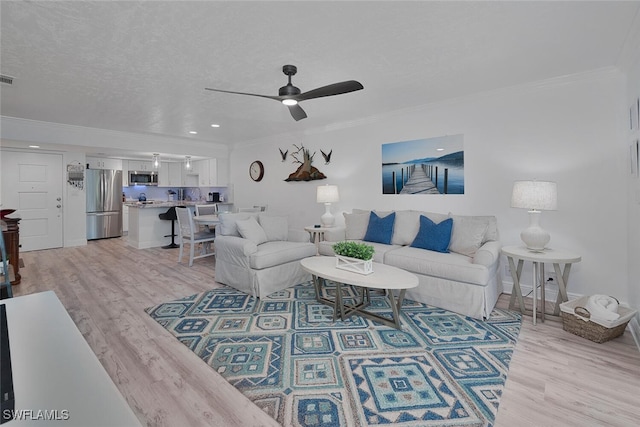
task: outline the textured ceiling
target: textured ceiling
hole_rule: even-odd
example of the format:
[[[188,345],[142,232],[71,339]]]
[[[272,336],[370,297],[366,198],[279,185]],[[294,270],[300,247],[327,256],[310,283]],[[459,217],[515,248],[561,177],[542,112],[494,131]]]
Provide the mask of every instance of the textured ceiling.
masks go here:
[[[0,73],[16,78],[12,86],[0,85],[2,116],[145,134],[157,134],[232,144],[283,133],[310,130],[395,110],[512,85],[618,65],[639,11],[640,2],[189,2],[48,1],[0,2],[1,28]],[[280,68],[287,63],[299,67],[293,83],[303,91],[352,78],[361,82],[366,89],[349,94],[301,102],[310,118],[295,123],[284,106],[273,100],[204,91],[205,87],[274,95],[287,81]],[[213,130],[210,123],[219,123],[221,127]],[[200,132],[190,137],[189,130]]]

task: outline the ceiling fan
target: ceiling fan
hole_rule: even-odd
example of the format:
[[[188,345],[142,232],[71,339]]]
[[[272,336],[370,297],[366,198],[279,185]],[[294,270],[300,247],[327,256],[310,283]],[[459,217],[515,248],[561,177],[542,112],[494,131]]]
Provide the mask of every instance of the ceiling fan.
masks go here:
[[[300,107],[299,102],[322,97],[338,95],[356,91],[363,89],[362,84],[354,80],[345,81],[332,84],[301,93],[300,89],[292,85],[291,81],[291,77],[297,73],[297,67],[293,65],[284,65],[282,69],[284,74],[288,76],[288,84],[280,88],[278,96],[273,96],[209,88],[204,88],[211,91],[235,94],[254,96],[276,100],[281,102],[289,108],[290,113],[295,120],[298,121],[307,117],[305,111]]]

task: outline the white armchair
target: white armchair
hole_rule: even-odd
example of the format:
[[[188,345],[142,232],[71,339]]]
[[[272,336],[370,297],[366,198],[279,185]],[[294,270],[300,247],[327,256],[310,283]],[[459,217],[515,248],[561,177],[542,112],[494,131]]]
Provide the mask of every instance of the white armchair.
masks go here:
[[[301,268],[299,260],[316,254],[315,244],[310,243],[308,234],[302,230],[289,230],[287,217],[253,213],[220,214],[220,224],[217,228],[216,249],[216,263],[215,278],[217,282],[230,286],[259,298],[309,280],[311,276]]]

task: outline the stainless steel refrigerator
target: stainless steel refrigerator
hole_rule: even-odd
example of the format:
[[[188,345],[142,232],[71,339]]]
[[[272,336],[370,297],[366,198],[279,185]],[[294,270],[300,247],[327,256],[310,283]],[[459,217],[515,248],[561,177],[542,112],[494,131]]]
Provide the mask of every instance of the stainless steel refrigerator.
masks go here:
[[[122,236],[122,171],[115,170],[86,169],[86,176],[87,240],[106,238]]]

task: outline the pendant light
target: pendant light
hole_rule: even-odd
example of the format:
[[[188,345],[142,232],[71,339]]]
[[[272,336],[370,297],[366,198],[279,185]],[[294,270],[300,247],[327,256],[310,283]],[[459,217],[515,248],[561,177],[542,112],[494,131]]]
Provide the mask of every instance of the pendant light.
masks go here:
[[[189,171],[192,169],[191,156],[186,156],[185,158],[185,162],[184,164],[185,170]]]
[[[154,153],[153,155],[152,162],[152,168],[156,170],[160,168],[160,158],[158,153]]]

